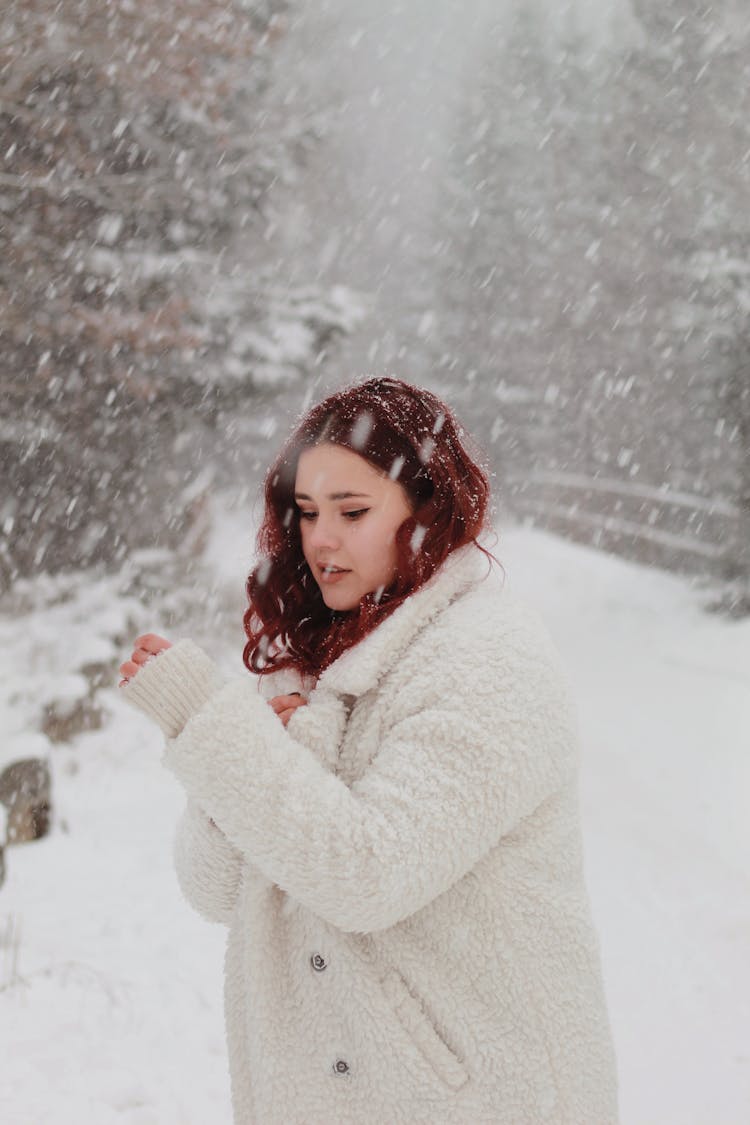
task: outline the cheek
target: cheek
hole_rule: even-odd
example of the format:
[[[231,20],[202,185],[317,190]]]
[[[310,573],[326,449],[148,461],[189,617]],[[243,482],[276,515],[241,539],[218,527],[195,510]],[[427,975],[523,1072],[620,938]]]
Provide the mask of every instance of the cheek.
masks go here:
[[[389,581],[393,575],[397,560],[396,535],[399,525],[394,526],[393,521],[391,520],[372,529],[367,541],[362,543],[362,547],[366,552],[371,561],[370,571],[377,577],[379,583],[383,581]]]

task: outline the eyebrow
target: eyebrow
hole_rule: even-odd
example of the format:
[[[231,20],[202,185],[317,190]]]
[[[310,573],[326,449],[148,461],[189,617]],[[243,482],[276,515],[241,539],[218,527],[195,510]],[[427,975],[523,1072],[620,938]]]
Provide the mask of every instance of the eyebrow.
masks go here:
[[[337,492],[329,494],[328,499],[334,501],[352,498],[373,498],[368,494],[346,491],[342,492]],[[295,494],[295,500],[301,500],[313,502],[313,498],[306,494],[297,492]]]

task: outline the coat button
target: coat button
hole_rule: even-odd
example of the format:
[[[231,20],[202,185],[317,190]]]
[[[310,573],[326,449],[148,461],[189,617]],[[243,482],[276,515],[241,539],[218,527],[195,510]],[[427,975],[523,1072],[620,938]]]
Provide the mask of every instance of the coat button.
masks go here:
[[[324,957],[317,952],[310,957],[311,965],[316,972],[323,972],[327,967],[327,963]]]
[[[349,1072],[349,1066],[347,1062],[342,1059],[338,1059],[334,1064],[333,1068],[336,1074],[343,1075]]]

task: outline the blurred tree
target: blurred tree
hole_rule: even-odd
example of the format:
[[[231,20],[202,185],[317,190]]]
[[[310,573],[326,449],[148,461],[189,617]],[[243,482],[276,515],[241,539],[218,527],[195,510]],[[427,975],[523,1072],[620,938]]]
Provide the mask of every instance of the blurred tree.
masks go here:
[[[718,321],[736,338],[744,338],[744,321],[695,277],[700,254],[742,256],[750,241],[750,84],[748,80],[749,9],[729,1],[708,7],[691,0],[669,0],[657,6],[635,0],[606,0],[592,17],[584,0],[560,6],[557,18],[545,19],[540,6],[505,0],[470,99],[454,159],[446,210],[472,218],[462,228],[456,222],[442,268],[446,301],[436,353],[470,374],[464,394],[466,417],[499,453],[499,480],[506,506],[537,522],[647,561],[720,575],[749,565],[739,520],[743,451],[739,429],[727,416],[727,359],[718,353]],[[733,387],[742,384],[741,364]]]
[[[119,0],[105,5],[85,0],[7,0],[0,21],[0,377],[2,384],[0,531],[0,586],[29,571],[117,559],[133,544],[177,541],[190,514],[180,490],[201,459],[197,441],[184,451],[185,411],[209,422],[215,404],[201,377],[221,334],[205,314],[204,300],[227,245],[262,213],[264,196],[278,171],[268,150],[259,152],[250,125],[252,102],[265,79],[264,51],[282,29],[283,0],[259,3],[219,0]]]

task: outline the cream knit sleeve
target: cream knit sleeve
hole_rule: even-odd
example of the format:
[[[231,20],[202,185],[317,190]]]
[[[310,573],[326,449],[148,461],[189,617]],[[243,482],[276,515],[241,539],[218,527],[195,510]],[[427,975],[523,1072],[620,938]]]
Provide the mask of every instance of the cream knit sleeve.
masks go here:
[[[145,664],[131,681],[121,689],[124,699],[154,720],[168,739],[176,738],[181,732],[189,718],[199,711],[223,684],[224,680],[216,665],[201,648],[188,639],[178,642]]]

